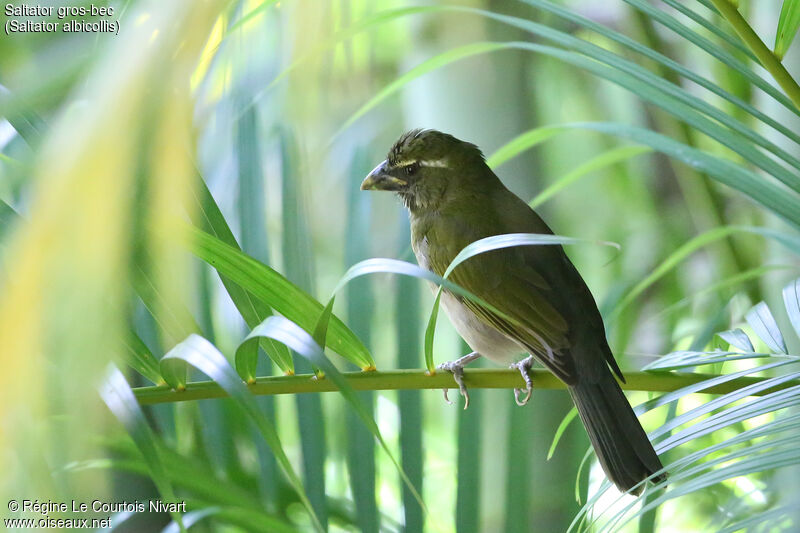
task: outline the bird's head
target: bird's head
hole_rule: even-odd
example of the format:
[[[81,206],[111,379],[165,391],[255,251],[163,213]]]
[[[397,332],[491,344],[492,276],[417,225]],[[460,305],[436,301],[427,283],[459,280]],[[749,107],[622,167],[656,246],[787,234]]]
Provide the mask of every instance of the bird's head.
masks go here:
[[[481,152],[475,145],[460,140],[450,135],[434,130],[422,130],[416,129],[403,134],[390,149],[386,160],[375,167],[367,176],[361,184],[361,190],[379,190],[396,192],[411,211],[436,209],[464,188],[476,174],[484,169],[488,170]]]

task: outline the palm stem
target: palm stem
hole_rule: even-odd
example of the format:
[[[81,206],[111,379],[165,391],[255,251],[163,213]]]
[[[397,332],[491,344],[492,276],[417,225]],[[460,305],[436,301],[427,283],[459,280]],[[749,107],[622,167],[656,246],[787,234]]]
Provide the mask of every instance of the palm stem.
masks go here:
[[[761,64],[772,76],[796,106],[800,109],[800,87],[773,52],[766,46],[730,0],[711,0],[714,5],[720,13],[728,22],[741,39],[756,56]]]
[[[457,388],[450,373],[441,372],[431,376],[424,370],[394,370],[385,372],[347,372],[343,373],[351,387],[356,390],[408,390]],[[225,391],[211,380],[187,383],[185,391],[176,392],[165,385],[134,388],[134,393],[140,404],[152,404],[228,397]],[[289,394],[337,391],[336,385],[330,380],[314,378],[313,374],[261,377],[247,387],[255,395]],[[621,385],[623,389],[656,392],[667,392],[676,390],[717,376],[709,374],[690,373],[682,374],[663,371],[631,372],[626,375],[626,383]],[[502,369],[467,369],[464,376],[468,388],[519,388],[525,386],[518,371]],[[724,394],[769,378],[747,376],[731,380],[722,384],[704,389],[703,393]],[[564,389],[565,385],[546,370],[536,369],[530,372],[536,389]],[[793,380],[756,394],[761,395],[800,384],[800,380]]]

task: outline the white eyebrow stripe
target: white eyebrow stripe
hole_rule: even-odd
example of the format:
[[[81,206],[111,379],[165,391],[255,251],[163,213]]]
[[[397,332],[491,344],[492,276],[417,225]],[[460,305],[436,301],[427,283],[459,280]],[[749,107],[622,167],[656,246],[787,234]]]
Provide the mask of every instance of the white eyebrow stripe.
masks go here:
[[[419,161],[420,166],[428,167],[441,168],[449,168],[448,162],[444,159],[428,161]]]
[[[395,168],[401,168],[415,163],[422,167],[443,168],[449,168],[448,160],[442,159],[437,160],[423,160],[419,161],[413,160],[409,160],[398,162],[391,166]]]

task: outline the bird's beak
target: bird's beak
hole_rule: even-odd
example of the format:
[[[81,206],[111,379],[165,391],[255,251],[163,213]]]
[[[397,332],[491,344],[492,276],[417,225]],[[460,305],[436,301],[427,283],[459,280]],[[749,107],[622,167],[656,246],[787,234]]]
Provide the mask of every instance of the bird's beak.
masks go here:
[[[388,174],[387,169],[388,165],[387,161],[383,161],[370,172],[363,181],[360,188],[362,190],[372,190],[397,191],[403,188],[407,185],[406,181]]]

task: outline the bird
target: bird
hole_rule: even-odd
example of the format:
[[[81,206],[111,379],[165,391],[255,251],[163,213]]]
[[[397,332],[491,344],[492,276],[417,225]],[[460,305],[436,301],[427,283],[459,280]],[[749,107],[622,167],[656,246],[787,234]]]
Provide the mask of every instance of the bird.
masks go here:
[[[468,394],[463,379],[463,366],[481,357],[519,369],[526,384],[526,396],[520,399],[520,389],[515,390],[516,403],[523,405],[530,398],[532,383],[527,371],[538,361],[566,385],[605,474],[620,491],[640,494],[648,480],[658,482],[667,479],[661,462],[616,379],[625,380],[609,346],[601,314],[589,288],[560,245],[541,246],[519,246],[494,250],[468,258],[451,272],[448,279],[490,304],[505,317],[463,296],[443,290],[440,303],[457,331],[474,352],[437,367],[452,373],[468,406]],[[552,234],[552,230],[532,208],[503,185],[499,177],[488,166],[481,150],[475,145],[434,129],[414,129],[403,134],[391,147],[385,160],[376,166],[363,181],[360,189],[396,192],[409,214],[412,248],[419,266],[441,276],[461,249],[482,238],[515,233]]]

